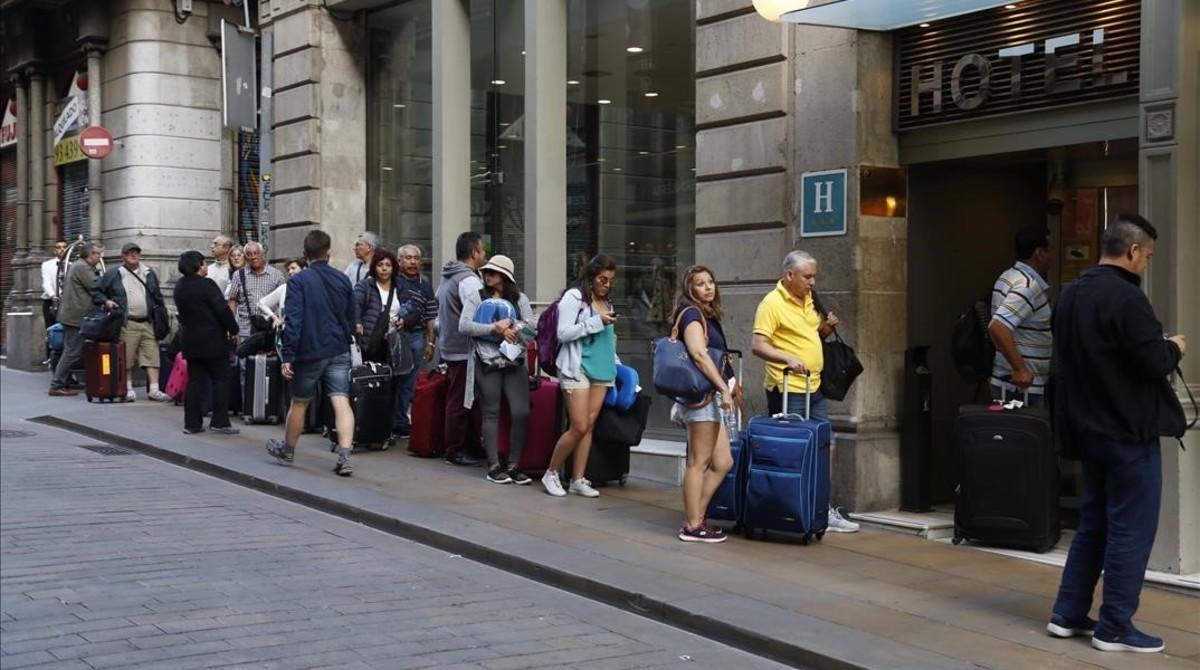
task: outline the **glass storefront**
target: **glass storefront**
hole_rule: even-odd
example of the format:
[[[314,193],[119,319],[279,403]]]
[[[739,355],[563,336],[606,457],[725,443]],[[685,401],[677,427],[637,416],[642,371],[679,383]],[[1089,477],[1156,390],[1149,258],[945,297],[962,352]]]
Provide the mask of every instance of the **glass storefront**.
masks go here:
[[[585,261],[597,252],[612,256],[619,266],[615,309],[625,317],[619,323],[620,356],[646,379],[650,377],[649,341],[667,331],[679,273],[694,260],[694,96],[694,4],[688,0],[567,0],[566,139],[567,265],[564,286],[572,282]],[[432,199],[432,1],[412,0],[369,14],[368,152],[368,228],[380,232],[385,244],[418,243],[426,251],[428,268],[445,260],[428,258],[433,236]],[[525,258],[524,174],[525,100],[524,0],[473,0],[469,3],[471,72],[471,228],[484,235],[490,252],[511,255],[521,276],[529,260]],[[650,429],[668,430],[667,403],[655,403]]]

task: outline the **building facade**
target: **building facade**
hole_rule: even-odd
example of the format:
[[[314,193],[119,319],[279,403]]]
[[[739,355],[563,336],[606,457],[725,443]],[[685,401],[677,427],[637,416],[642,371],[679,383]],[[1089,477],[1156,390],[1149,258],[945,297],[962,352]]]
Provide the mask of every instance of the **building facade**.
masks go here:
[[[721,283],[731,342],[747,352],[756,303],[772,288],[787,250],[804,247],[822,263],[818,287],[867,369],[845,402],[833,405],[839,444],[834,486],[839,502],[859,511],[897,508],[901,498],[905,352],[927,345],[933,380],[930,460],[921,466],[939,503],[953,501],[954,465],[948,435],[954,412],[973,395],[949,365],[949,336],[957,313],[1010,263],[1012,232],[1031,222],[1047,222],[1060,258],[1050,280],[1056,292],[1095,258],[1099,233],[1117,211],[1137,209],[1163,233],[1146,288],[1168,330],[1200,337],[1200,199],[1200,143],[1196,51],[1200,46],[1200,5],[1186,0],[1037,0],[886,31],[771,22],[748,0],[261,0],[248,7],[196,0],[185,17],[172,0],[116,0],[94,3],[6,1],[4,6],[6,98],[17,111],[16,145],[4,148],[6,251],[13,279],[6,303],[8,365],[34,368],[41,344],[35,268],[55,238],[84,230],[111,250],[137,239],[161,274],[170,277],[179,251],[204,247],[219,230],[267,240],[276,261],[297,254],[305,232],[319,226],[335,239],[335,262],[346,262],[358,231],[375,230],[389,247],[419,243],[434,275],[461,231],[480,231],[492,251],[514,257],[524,290],[538,303],[553,301],[590,254],[609,253],[619,265],[620,354],[649,378],[649,340],[666,331],[680,271],[695,262],[712,267]],[[1165,497],[1154,567],[1184,573],[1200,571],[1200,442],[1193,430],[1186,453],[1164,443]],[[243,24],[246,8],[259,43],[260,128],[250,133],[223,127],[219,20]],[[55,163],[55,126],[85,73],[89,119],[112,130],[118,145],[104,160]],[[649,431],[654,438],[680,440],[657,402]],[[1062,507],[1069,513],[1078,492],[1067,464]],[[87,219],[73,199],[86,166]],[[763,368],[747,358],[747,385],[757,390]],[[1194,355],[1183,361],[1188,379],[1200,379]],[[749,393],[751,411],[763,410],[761,394]]]

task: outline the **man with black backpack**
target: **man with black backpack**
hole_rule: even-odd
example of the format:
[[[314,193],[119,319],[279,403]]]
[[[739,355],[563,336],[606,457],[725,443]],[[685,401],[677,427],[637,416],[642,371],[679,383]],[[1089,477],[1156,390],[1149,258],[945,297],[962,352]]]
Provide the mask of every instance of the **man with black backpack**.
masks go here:
[[[995,347],[991,377],[993,399],[1000,399],[1019,390],[1028,393],[1028,406],[1040,406],[1044,404],[1045,385],[1052,351],[1050,288],[1045,278],[1052,260],[1051,246],[1045,225],[1031,225],[1020,230],[1015,238],[1016,263],[1000,275],[993,286],[991,300],[991,318],[987,328],[988,334]]]

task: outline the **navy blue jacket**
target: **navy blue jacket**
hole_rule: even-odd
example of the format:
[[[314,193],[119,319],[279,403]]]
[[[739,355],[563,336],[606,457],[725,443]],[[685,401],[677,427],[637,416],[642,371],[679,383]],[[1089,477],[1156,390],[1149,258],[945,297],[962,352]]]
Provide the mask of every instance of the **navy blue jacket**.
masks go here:
[[[353,321],[353,291],[349,280],[344,273],[329,266],[328,261],[316,261],[288,280],[284,316],[287,326],[283,331],[280,355],[282,362],[291,363],[319,360],[349,352]]]

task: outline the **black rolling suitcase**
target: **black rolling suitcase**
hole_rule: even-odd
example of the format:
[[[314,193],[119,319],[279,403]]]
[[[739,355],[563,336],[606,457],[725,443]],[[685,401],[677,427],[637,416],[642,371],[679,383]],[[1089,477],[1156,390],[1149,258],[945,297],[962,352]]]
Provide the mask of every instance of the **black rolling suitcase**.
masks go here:
[[[279,358],[272,354],[259,354],[245,358],[245,386],[242,398],[242,416],[245,423],[266,424],[276,424],[285,420],[287,412],[287,395],[284,390],[284,381]],[[238,389],[238,384],[232,383],[230,389]],[[237,399],[236,394],[230,404]]]
[[[1060,538],[1058,506],[1058,466],[1051,432],[1049,412],[1038,408],[1003,409],[1000,404],[960,407],[954,430],[957,460],[958,482],[955,515],[955,545],[966,539],[997,546],[1028,549],[1043,553],[1055,546]]]
[[[350,401],[355,417],[354,446],[387,450],[391,445],[391,433],[393,413],[392,377],[390,366],[372,362],[367,362],[362,365],[352,368],[350,374]],[[337,447],[337,434],[332,404],[326,397],[324,416],[331,447]]]

